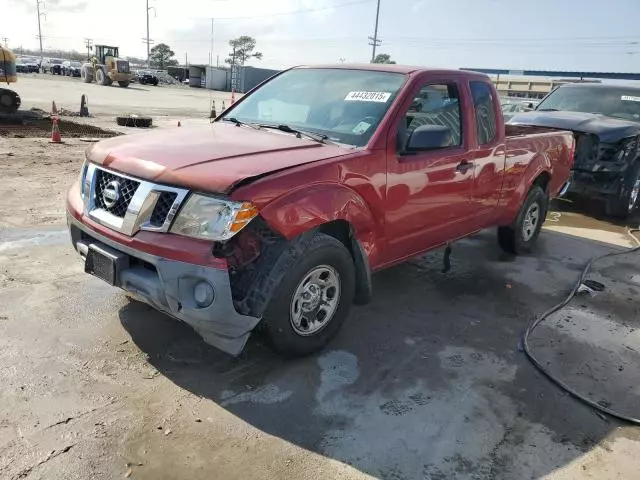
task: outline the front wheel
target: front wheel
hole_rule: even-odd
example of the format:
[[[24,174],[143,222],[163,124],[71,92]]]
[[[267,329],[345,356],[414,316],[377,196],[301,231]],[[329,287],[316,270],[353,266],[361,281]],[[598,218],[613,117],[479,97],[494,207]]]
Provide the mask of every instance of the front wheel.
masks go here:
[[[547,214],[549,199],[547,193],[540,187],[536,185],[531,188],[517,217],[513,224],[509,226],[502,226],[498,228],[498,240],[501,247],[505,252],[518,255],[518,254],[529,253],[534,247]]]
[[[640,195],[640,162],[636,162],[630,169],[629,173],[625,178],[616,196],[611,198],[607,199],[605,206],[605,212],[609,217],[625,218],[631,214],[638,206]]]
[[[278,275],[278,269],[285,272],[263,316],[263,327],[269,341],[277,352],[286,356],[299,356],[311,354],[323,348],[336,335],[349,312],[355,294],[355,268],[351,254],[339,240],[321,233],[313,233],[298,244],[284,252],[274,268],[273,275]]]
[[[125,88],[129,86],[130,82],[128,81],[118,81],[118,83],[120,87]]]

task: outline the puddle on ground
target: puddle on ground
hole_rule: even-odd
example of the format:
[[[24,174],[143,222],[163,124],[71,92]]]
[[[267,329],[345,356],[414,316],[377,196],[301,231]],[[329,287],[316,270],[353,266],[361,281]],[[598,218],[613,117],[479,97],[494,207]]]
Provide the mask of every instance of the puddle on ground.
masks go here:
[[[64,229],[46,230],[0,230],[0,252],[28,247],[58,245],[69,242],[69,235],[68,231],[65,227]]]

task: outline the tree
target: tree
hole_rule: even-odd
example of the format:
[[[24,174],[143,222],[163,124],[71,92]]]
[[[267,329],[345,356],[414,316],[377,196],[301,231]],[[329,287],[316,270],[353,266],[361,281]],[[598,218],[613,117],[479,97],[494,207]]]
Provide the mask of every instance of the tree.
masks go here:
[[[262,59],[263,54],[259,52],[254,52],[256,45],[256,40],[249,36],[244,35],[234,39],[230,40],[229,43],[233,51],[229,53],[229,57],[224,61],[231,65],[243,65],[251,58]]]
[[[377,55],[376,56],[373,61],[373,63],[380,64],[396,64],[396,62],[392,60],[391,59],[390,55],[382,53]]]
[[[179,64],[177,60],[173,58],[175,54],[168,45],[164,43],[160,43],[152,48],[150,52],[150,64],[155,67],[159,69],[164,69],[168,66],[175,65]]]

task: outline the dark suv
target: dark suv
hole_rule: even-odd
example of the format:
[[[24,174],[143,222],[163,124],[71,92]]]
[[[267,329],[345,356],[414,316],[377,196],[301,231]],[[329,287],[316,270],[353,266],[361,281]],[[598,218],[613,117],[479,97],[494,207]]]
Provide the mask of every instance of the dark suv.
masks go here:
[[[151,72],[147,71],[143,71],[136,74],[136,80],[142,85],[150,84],[151,85],[157,86],[159,82],[158,77]]]

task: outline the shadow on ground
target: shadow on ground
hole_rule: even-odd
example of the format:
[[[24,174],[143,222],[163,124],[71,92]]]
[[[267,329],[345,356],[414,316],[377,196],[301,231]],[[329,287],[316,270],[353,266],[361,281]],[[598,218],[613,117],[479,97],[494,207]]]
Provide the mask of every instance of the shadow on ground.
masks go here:
[[[441,274],[441,255],[437,252],[375,275],[375,298],[369,306],[354,309],[337,338],[319,355],[292,361],[278,358],[254,335],[242,357],[233,359],[204,344],[187,326],[162,315],[139,303],[132,303],[119,311],[122,324],[155,368],[176,384],[197,395],[211,399],[256,428],[310,450],[351,465],[365,473],[389,479],[434,478],[537,478],[579,459],[619,425],[571,399],[538,374],[518,350],[519,337],[527,321],[565,296],[588,257],[609,250],[608,246],[547,231],[541,237],[537,256],[513,258],[500,253],[490,232],[456,243],[450,274]],[[572,364],[580,365],[587,353],[582,348],[570,348]],[[550,328],[539,341],[542,346],[552,343],[557,332]]]

